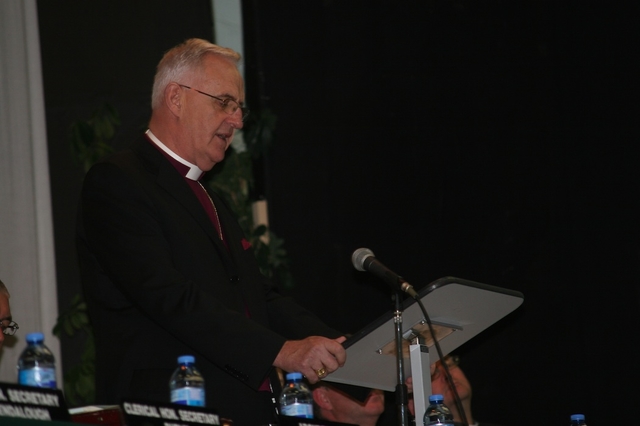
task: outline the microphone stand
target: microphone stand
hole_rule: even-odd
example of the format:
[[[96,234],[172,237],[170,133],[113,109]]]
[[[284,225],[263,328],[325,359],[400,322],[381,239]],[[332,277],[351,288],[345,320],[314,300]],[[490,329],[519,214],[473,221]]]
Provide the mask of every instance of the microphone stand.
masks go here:
[[[409,426],[410,424],[408,406],[408,389],[405,382],[404,373],[403,337],[402,326],[402,315],[403,315],[400,290],[395,292],[395,310],[394,314],[395,334],[396,349],[397,371],[398,378],[396,388],[396,404],[398,407],[398,425],[405,426]]]

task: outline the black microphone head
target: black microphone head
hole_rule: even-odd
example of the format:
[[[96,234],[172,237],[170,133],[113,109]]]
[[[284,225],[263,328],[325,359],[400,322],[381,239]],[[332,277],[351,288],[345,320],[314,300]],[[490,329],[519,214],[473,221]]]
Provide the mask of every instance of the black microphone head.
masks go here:
[[[365,271],[364,263],[367,257],[375,257],[374,253],[370,249],[366,248],[359,248],[354,251],[352,255],[352,261],[353,265],[357,270],[361,271]]]

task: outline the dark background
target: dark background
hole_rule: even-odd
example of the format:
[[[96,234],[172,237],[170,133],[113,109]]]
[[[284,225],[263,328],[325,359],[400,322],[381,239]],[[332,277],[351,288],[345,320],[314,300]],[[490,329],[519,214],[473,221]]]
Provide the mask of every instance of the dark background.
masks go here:
[[[260,188],[268,200],[272,229],[285,240],[296,285],[289,292],[329,323],[347,332],[356,331],[392,307],[389,290],[379,280],[354,270],[349,257],[357,247],[370,247],[379,259],[419,289],[439,277],[454,276],[523,292],[526,300],[518,310],[460,348],[462,366],[474,388],[474,418],[506,425],[567,424],[570,413],[585,412],[588,423],[623,422],[638,397],[637,347],[639,292],[638,164],[635,79],[638,74],[632,42],[637,36],[632,20],[638,9],[581,2],[499,1],[254,1],[243,2],[248,107],[270,107],[278,116],[275,145],[263,163]],[[68,127],[108,100],[123,118],[114,144],[124,148],[146,125],[154,69],[163,52],[188,37],[212,38],[211,8],[208,1],[38,1],[38,5],[44,76],[60,308],[64,309],[80,289],[73,240],[76,203],[83,172],[72,160],[67,141]],[[78,339],[62,339],[64,369],[77,362]]]

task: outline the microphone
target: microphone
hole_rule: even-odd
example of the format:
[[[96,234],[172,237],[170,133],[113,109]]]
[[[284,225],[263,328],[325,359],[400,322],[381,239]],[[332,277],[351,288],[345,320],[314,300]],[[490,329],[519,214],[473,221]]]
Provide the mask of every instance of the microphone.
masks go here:
[[[369,272],[386,282],[395,290],[399,289],[407,293],[413,298],[417,299],[418,295],[410,284],[403,279],[402,277],[388,269],[387,267],[377,260],[373,252],[367,248],[359,248],[352,253],[352,263],[356,270]]]

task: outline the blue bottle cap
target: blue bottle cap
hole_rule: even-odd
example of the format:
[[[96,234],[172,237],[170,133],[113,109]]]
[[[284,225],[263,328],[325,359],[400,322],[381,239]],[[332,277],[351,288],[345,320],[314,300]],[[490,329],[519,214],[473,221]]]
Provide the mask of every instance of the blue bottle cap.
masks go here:
[[[582,414],[572,414],[570,418],[572,421],[585,420],[585,416]]]
[[[34,332],[26,335],[26,339],[27,343],[32,343],[43,342],[44,340],[44,334],[40,332]]]
[[[429,402],[434,402],[443,401],[443,395],[441,394],[434,394],[429,396]]]
[[[195,361],[195,360],[194,356],[190,355],[183,355],[178,357],[178,363],[181,364],[191,363],[192,365]]]
[[[302,379],[302,374],[299,372],[294,372],[286,374],[286,379],[289,380]]]

